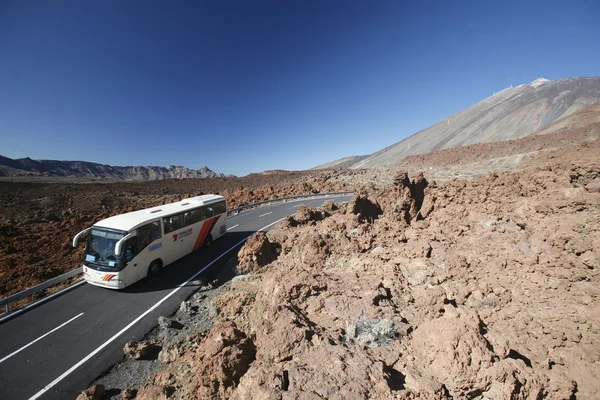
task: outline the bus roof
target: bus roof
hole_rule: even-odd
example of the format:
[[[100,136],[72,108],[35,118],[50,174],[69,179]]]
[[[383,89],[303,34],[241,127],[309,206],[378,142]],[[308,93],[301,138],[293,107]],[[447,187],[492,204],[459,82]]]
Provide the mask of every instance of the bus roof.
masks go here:
[[[116,215],[100,221],[93,225],[93,227],[114,229],[128,232],[146,223],[159,219],[159,218],[191,209],[225,200],[224,197],[217,195],[203,195],[182,200],[178,202],[168,204],[122,214]]]

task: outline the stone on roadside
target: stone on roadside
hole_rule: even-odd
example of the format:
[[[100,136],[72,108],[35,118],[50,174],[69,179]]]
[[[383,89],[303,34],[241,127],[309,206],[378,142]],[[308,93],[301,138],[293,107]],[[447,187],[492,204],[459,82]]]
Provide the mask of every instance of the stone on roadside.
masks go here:
[[[159,325],[161,329],[180,329],[184,326],[182,324],[175,320],[167,317],[161,316],[158,319],[158,325]]]
[[[121,396],[123,400],[130,400],[135,399],[137,394],[137,390],[133,389],[130,389],[126,388],[121,391]]]
[[[148,341],[130,341],[124,346],[123,350],[126,355],[132,359],[137,360],[152,360],[157,358],[158,354],[161,350],[162,346],[154,342]]]
[[[78,395],[77,400],[101,400],[105,398],[106,394],[104,385],[98,384],[93,386],[83,391]]]
[[[199,307],[197,306],[191,305],[193,304],[189,301],[183,301],[180,306],[180,308],[179,308],[181,312],[187,315],[193,315],[197,313]]]

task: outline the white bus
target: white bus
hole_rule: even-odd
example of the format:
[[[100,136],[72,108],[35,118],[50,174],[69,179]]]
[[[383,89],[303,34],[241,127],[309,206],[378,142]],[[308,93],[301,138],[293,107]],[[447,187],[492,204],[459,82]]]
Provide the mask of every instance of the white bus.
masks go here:
[[[224,197],[215,195],[203,195],[164,205],[118,215],[99,221],[91,227],[77,234],[73,241],[73,246],[77,247],[79,240],[87,234],[85,255],[83,265],[83,274],[86,281],[94,285],[115,289],[122,289],[147,276],[154,276],[165,266],[201,247],[205,247],[227,232],[226,202]]]

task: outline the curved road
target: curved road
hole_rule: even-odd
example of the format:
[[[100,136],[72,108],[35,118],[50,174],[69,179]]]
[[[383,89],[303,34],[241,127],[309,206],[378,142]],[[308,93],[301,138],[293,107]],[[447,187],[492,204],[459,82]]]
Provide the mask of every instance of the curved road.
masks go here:
[[[158,316],[172,314],[179,306],[201,284],[196,280],[213,275],[221,268],[224,262],[240,248],[249,236],[259,230],[266,231],[285,216],[293,214],[300,205],[315,207],[327,201],[348,201],[352,196],[339,196],[315,199],[304,199],[261,207],[228,218],[228,234],[213,243],[210,247],[191,254],[165,268],[158,280],[143,280],[121,291],[117,291],[84,284],[66,293],[0,325],[0,399],[57,399],[74,398],[105,370],[123,358],[122,348],[126,342],[140,339],[156,325]]]

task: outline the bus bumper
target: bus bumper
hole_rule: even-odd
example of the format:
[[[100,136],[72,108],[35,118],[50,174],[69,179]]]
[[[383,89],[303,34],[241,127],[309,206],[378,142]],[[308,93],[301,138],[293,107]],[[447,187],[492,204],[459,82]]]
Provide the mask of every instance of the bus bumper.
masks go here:
[[[121,289],[125,287],[124,282],[122,278],[122,274],[118,272],[109,272],[97,271],[88,267],[84,266],[83,269],[83,274],[85,281],[93,285],[113,289]]]

